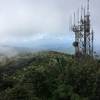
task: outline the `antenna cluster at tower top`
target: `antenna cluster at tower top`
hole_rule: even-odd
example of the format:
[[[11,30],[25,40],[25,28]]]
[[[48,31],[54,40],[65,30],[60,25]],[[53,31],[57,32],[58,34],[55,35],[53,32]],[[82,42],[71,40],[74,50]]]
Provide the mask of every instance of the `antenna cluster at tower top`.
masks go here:
[[[89,8],[90,8],[89,5],[89,0],[87,0],[87,6],[86,8],[82,6],[81,5],[81,9],[80,12],[78,8],[77,14],[75,13],[74,12],[73,21],[71,21],[71,29],[75,34],[75,42],[74,40],[73,45],[75,48],[75,55],[77,56],[84,55],[88,55],[93,57],[93,47],[94,33],[92,28],[91,27],[90,13]]]

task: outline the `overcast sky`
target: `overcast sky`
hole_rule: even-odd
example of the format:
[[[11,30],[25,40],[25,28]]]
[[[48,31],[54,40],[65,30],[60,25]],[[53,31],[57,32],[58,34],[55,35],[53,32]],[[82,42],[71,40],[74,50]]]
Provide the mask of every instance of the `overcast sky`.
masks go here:
[[[59,45],[63,45],[67,48],[71,47],[72,43],[74,40],[74,33],[70,31],[69,30],[69,18],[77,9],[81,7],[81,5],[82,3],[85,7],[86,5],[86,1],[88,0],[0,0],[0,45],[13,45],[18,46],[33,47],[48,46],[46,45],[54,46]],[[91,23],[93,26],[95,33],[95,46],[98,46],[98,48],[96,49],[100,50],[100,27],[99,29],[100,23],[100,12],[99,14],[100,6],[100,0],[90,0],[90,5],[91,17],[92,21]]]

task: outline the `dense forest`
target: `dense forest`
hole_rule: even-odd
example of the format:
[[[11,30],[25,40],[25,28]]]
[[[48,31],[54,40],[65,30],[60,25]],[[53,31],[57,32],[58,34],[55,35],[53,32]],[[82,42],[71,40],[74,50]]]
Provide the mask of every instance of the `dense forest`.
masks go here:
[[[88,56],[83,59],[77,60],[72,56],[74,55],[70,55],[62,53],[50,51],[51,52],[42,52],[35,54],[30,54],[22,55],[12,58],[7,58],[5,62],[6,63],[0,64],[0,100],[100,100],[100,60],[95,60],[89,57]]]

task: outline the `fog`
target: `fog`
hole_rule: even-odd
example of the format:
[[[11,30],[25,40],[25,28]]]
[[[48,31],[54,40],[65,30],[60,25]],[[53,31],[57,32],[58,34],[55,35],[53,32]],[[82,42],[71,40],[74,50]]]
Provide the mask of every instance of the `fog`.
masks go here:
[[[81,5],[82,3],[85,7],[86,5],[86,0],[44,0],[0,0],[0,46],[4,45],[18,47],[22,47],[37,48],[39,49],[44,48],[48,49],[53,48],[57,49],[56,47],[60,48],[62,44],[65,49],[68,48],[72,47],[72,43],[74,40],[74,33],[70,31],[69,30],[69,18]],[[99,25],[100,27],[100,22],[99,17],[100,19],[99,7],[100,1],[98,0],[90,0],[90,4],[91,18],[92,22],[91,23],[94,29],[95,33],[95,50],[97,50],[97,48],[99,52],[100,48],[99,46],[100,44],[100,39],[99,41],[100,33],[99,35],[100,30]]]

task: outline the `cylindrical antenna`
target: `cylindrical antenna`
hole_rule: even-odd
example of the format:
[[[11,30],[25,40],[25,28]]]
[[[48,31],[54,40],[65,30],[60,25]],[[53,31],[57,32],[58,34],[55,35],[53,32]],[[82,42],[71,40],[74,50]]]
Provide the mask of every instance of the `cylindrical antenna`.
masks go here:
[[[86,13],[85,6],[84,9],[84,21],[85,19]]]
[[[92,56],[94,56],[94,43],[93,45],[94,39],[94,32],[92,28]]]
[[[77,14],[77,19],[79,25],[80,19],[79,8],[78,7]]]
[[[76,21],[75,11],[74,14],[74,26]]]
[[[83,5],[81,5],[81,21],[83,18]]]
[[[87,13],[89,16],[89,5],[90,1],[88,0],[87,1]]]
[[[94,39],[94,32],[92,28],[92,42]]]

